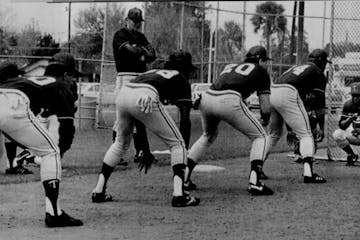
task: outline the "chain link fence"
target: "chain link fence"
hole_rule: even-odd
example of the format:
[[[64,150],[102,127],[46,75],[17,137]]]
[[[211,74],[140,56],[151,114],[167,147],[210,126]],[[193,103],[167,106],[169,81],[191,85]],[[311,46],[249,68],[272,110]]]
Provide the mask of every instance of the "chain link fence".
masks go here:
[[[326,155],[333,159],[345,158],[342,150],[336,146],[332,136],[333,131],[338,127],[338,121],[344,101],[349,99],[349,87],[352,82],[360,82],[360,20],[359,16],[360,2],[356,1],[304,1],[305,6],[313,6],[319,10],[317,16],[312,16],[305,11],[303,18],[298,14],[302,6],[300,1],[284,2],[280,1],[274,2],[273,11],[258,11],[250,6],[255,2],[233,2],[233,7],[229,9],[222,8],[222,2],[181,2],[157,3],[157,9],[150,7],[155,3],[144,2],[143,6],[145,19],[144,33],[157,50],[157,54],[160,59],[165,59],[174,49],[183,49],[192,53],[194,64],[199,68],[190,83],[211,83],[219,74],[227,63],[242,61],[247,50],[254,45],[262,45],[267,48],[269,55],[274,60],[269,63],[268,68],[271,78],[275,79],[294,64],[305,62],[313,44],[328,51],[333,62],[326,70],[329,80],[326,94],[328,107],[326,124],[327,128],[325,147],[327,148]],[[111,128],[115,118],[114,95],[116,72],[112,54],[112,37],[119,26],[108,24],[105,15],[105,31],[97,34],[102,36],[103,46],[102,57],[98,60],[77,58],[80,69],[85,68],[94,70],[87,79],[79,79],[84,82],[89,81],[99,84],[99,92],[96,97],[84,96],[79,100],[79,111],[77,116],[81,125],[102,128]],[[47,59],[46,57],[33,58],[22,56],[21,50],[18,55],[1,55],[0,60],[10,58],[17,61],[21,65]],[[316,38],[313,32],[308,32],[312,28],[316,29]],[[168,17],[164,19],[165,14],[159,14],[162,10]],[[286,7],[287,11],[282,11],[281,7]],[[265,23],[269,23],[270,28],[266,28]],[[289,8],[294,13],[289,15]],[[253,33],[258,26],[258,33]],[[76,44],[72,44],[72,48],[76,48]],[[263,33],[267,29],[269,34]],[[109,5],[104,3],[104,7]]]

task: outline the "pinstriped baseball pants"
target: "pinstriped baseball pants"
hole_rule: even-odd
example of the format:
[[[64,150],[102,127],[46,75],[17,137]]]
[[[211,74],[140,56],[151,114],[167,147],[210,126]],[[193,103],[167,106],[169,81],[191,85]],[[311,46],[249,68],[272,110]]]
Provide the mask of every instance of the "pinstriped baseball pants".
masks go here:
[[[307,112],[296,88],[288,84],[274,84],[271,88],[270,103],[272,108],[269,126],[269,131],[270,139],[268,147],[268,151],[275,145],[281,137],[283,132],[284,122],[289,126],[290,126],[296,135],[300,140],[300,153],[303,158],[308,157],[312,157],[314,154],[314,140],[312,135],[311,128]]]
[[[128,83],[123,87],[121,88],[116,98],[116,126],[117,136],[114,142],[106,153],[103,161],[110,166],[115,166],[120,160],[129,147],[133,133],[135,119],[141,121],[147,128],[164,141],[165,144],[170,148],[171,156],[171,165],[186,163],[186,157],[187,153],[183,139],[179,130],[174,121],[160,102],[157,90],[149,84],[132,83]],[[144,96],[149,96],[152,100],[152,112],[148,113],[142,112],[137,104],[138,99]]]
[[[221,120],[222,120],[228,123],[238,131],[246,135],[252,142],[250,154],[250,160],[258,159],[263,160],[265,156],[266,144],[267,139],[265,131],[260,123],[256,118],[252,112],[248,109],[239,93],[231,90],[218,91],[208,90],[202,94],[201,102],[199,107],[201,114],[203,133],[201,137],[195,142],[189,151],[188,156],[196,162],[200,159],[202,155],[206,150],[216,139],[218,132],[218,126]]]
[[[11,139],[30,150],[34,154],[37,156],[42,157],[41,163],[40,174],[42,181],[61,178],[61,165],[59,151],[58,147],[47,130],[42,125],[29,108],[30,103],[28,97],[20,91],[11,89],[0,89],[0,130],[6,134]]]

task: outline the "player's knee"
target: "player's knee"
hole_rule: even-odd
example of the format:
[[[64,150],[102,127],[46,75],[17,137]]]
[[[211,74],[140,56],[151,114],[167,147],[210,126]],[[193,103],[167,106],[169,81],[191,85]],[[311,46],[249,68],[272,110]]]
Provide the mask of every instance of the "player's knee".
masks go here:
[[[338,140],[342,140],[346,139],[345,133],[346,133],[344,130],[340,129],[336,129],[333,133],[333,137],[335,141]]]

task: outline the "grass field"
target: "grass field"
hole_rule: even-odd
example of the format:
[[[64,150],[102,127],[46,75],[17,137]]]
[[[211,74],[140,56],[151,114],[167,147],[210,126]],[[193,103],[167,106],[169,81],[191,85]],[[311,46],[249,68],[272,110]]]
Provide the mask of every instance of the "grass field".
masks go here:
[[[0,210],[0,239],[34,239],[38,240],[53,239],[168,239],[174,240],[193,239],[285,239],[336,239],[353,240],[360,239],[359,167],[346,167],[343,162],[320,161],[315,167],[316,172],[328,179],[328,183],[321,185],[309,185],[302,183],[302,166],[294,163],[287,155],[289,148],[283,139],[279,144],[266,163],[265,170],[270,179],[265,182],[276,192],[273,196],[261,197],[252,197],[246,192],[249,170],[249,159],[250,141],[240,134],[233,131],[229,126],[222,124],[219,136],[215,144],[210,148],[201,164],[222,166],[226,170],[214,172],[194,172],[193,179],[200,188],[192,194],[201,198],[201,204],[197,207],[178,209],[170,207],[172,184],[172,176],[168,155],[158,156],[159,161],[147,175],[139,173],[132,161],[133,146],[125,158],[129,161],[129,167],[119,166],[109,180],[108,191],[117,201],[104,204],[93,204],[90,200],[91,191],[95,184],[102,162],[103,155],[111,143],[111,130],[78,131],[72,148],[63,159],[64,175],[61,187],[61,204],[66,211],[84,220],[84,226],[78,228],[48,229],[43,226],[43,191],[39,181],[38,167],[30,167],[36,174],[29,176],[7,176],[1,173],[0,184]],[[150,134],[150,142],[153,150],[166,150],[165,146],[155,137]],[[201,133],[198,121],[193,121],[193,134],[190,142],[194,142]]]

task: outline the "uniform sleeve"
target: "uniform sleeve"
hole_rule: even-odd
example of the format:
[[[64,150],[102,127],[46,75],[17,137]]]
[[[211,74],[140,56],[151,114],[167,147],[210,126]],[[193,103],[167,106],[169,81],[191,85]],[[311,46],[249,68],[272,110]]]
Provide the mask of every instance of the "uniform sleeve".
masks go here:
[[[115,49],[120,50],[124,44],[128,43],[128,40],[125,35],[124,31],[120,30],[116,32],[113,39],[113,48],[117,48]]]
[[[257,95],[266,94],[270,94],[270,86],[271,82],[270,77],[266,69],[262,67],[260,67],[258,73],[259,74],[255,77],[258,79],[257,85]]]

